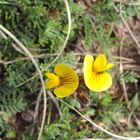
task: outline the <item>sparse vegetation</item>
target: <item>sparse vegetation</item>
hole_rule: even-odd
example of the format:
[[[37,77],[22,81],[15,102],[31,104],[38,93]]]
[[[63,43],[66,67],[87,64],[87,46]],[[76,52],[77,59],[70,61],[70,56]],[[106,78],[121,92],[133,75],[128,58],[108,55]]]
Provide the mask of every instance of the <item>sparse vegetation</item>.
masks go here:
[[[103,128],[117,135],[129,137],[140,137],[140,76],[140,46],[139,42],[140,22],[140,3],[136,1],[131,1],[119,2],[119,0],[66,0],[69,6],[67,9],[64,0],[12,0],[0,0],[0,138],[4,140],[37,140],[40,133],[43,140],[68,140],[92,138],[110,138],[111,136],[98,129],[88,119],[90,119]],[[45,124],[43,127],[43,133],[40,132],[44,106],[44,98],[42,95],[42,82],[40,82],[40,78],[35,66],[32,62],[29,56],[1,27],[5,28],[10,32],[26,47],[36,61],[46,83],[45,73],[49,71],[53,72],[55,65],[59,63],[63,63],[72,67],[77,73],[79,77],[79,87],[71,96],[61,99],[55,97],[53,101],[50,94],[54,96],[53,90],[46,90],[46,94],[47,98]],[[105,54],[109,62],[114,64],[113,68],[107,71],[112,77],[113,81],[112,86],[107,90],[99,93],[89,90],[86,86],[83,79],[83,62],[86,54],[91,54],[95,57],[99,54]],[[68,41],[66,42],[66,38],[70,25],[69,20],[72,24]],[[80,116],[73,108],[83,114],[87,119]],[[68,15],[68,8],[70,8],[71,20]],[[58,100],[59,106],[56,105]],[[63,42],[67,43],[65,46]],[[54,61],[57,56],[59,57]],[[64,103],[68,103],[70,106]]]

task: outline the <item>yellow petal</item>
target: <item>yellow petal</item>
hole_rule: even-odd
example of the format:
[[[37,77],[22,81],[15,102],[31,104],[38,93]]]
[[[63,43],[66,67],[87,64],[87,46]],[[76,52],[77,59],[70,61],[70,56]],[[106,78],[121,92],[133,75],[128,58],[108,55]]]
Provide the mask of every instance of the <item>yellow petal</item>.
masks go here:
[[[74,93],[78,86],[78,82],[73,82],[71,83],[65,83],[62,85],[54,89],[54,94],[59,98],[63,98],[69,96]]]
[[[48,77],[48,80],[45,84],[46,89],[48,89],[53,88],[58,86],[60,82],[59,77],[52,73],[45,73],[45,76]]]
[[[83,70],[85,83],[87,86],[91,78],[92,75],[93,77],[93,64],[94,60],[93,56],[88,54],[88,55],[85,56],[84,61],[84,62]]]
[[[106,58],[104,54],[101,54],[97,56],[94,62],[93,67],[93,71],[97,73],[99,72],[103,72],[107,63],[107,62]]]
[[[75,77],[75,74],[77,79],[77,75],[75,71],[69,66],[65,64],[57,64],[54,69],[54,71],[59,77],[63,77],[70,74],[70,75],[74,75]]]
[[[79,80],[77,75],[75,71],[72,68],[65,64],[58,64],[56,65],[54,70],[56,74],[60,77],[60,86],[59,86],[54,90],[54,94],[55,93],[57,97],[61,98],[71,95],[77,88],[79,84]]]
[[[84,64],[83,71],[86,75],[87,72],[88,74],[90,70],[91,73],[93,69],[93,64],[94,60],[93,56],[88,54],[88,55],[85,56],[84,60]]]
[[[112,84],[112,78],[109,73],[105,72],[104,72],[100,74],[91,73],[93,74],[89,75],[90,77],[90,78],[87,82],[85,78],[86,83],[85,81],[85,83],[88,88],[93,91],[97,92],[101,92],[107,90]]]
[[[108,63],[105,68],[104,70],[107,70],[113,67],[113,64],[112,63]]]

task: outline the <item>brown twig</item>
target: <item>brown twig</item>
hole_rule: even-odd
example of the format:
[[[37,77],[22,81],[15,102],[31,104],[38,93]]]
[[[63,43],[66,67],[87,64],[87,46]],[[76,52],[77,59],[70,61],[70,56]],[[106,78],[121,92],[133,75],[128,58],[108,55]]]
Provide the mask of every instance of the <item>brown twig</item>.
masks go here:
[[[7,65],[21,61],[28,60],[30,60],[29,57],[21,57],[23,58],[19,58],[5,62],[4,61],[4,65]],[[55,56],[59,54],[57,53],[49,53],[47,54],[33,55],[33,57],[37,59],[44,58],[52,56]],[[113,56],[116,60],[120,60],[121,59],[123,61],[134,62],[134,60],[133,59],[120,56]],[[74,53],[74,55],[79,56],[85,56],[85,53]],[[91,55],[95,56],[98,54],[92,53],[91,54]],[[65,55],[69,53],[64,53],[61,55]]]
[[[36,104],[34,112],[33,120],[33,124],[36,124],[36,121],[38,116],[39,110],[39,106],[42,94],[43,91],[42,88],[41,88],[37,98]]]
[[[129,104],[128,95],[127,94],[127,90],[125,82],[123,78],[121,78],[122,85],[124,94],[125,100],[127,104],[128,106]],[[122,54],[122,46],[124,39],[124,38],[123,36],[120,44],[120,57]],[[123,66],[120,58],[120,74],[123,74]]]
[[[137,6],[135,5],[139,6],[140,5],[140,1],[139,0],[137,1],[131,0],[133,1],[127,0],[112,0],[115,2],[122,3],[128,5],[133,5]]]

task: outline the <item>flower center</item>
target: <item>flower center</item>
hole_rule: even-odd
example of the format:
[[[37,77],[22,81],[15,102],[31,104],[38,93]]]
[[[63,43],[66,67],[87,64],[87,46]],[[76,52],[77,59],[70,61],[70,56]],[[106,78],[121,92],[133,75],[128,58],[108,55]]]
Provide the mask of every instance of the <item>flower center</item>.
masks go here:
[[[99,66],[98,67],[93,64],[92,69],[93,72],[97,74],[100,74],[104,72],[105,70],[103,67]]]
[[[62,85],[66,82],[68,81],[63,77],[59,77],[59,81],[60,79],[59,84],[60,85]]]

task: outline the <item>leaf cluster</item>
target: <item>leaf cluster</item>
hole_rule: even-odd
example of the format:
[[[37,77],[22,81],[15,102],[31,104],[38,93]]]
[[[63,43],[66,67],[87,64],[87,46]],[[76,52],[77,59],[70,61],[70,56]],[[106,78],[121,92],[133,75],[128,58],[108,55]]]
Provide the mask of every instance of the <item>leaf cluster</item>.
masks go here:
[[[0,85],[0,110],[1,114],[0,123],[0,127],[1,131],[2,131],[8,128],[9,127],[7,123],[8,122],[10,117],[15,114],[15,113],[20,112],[24,110],[27,104],[24,100],[23,96],[24,98],[24,96],[22,92],[17,90],[18,91],[15,91],[11,88],[7,86],[3,85]]]

